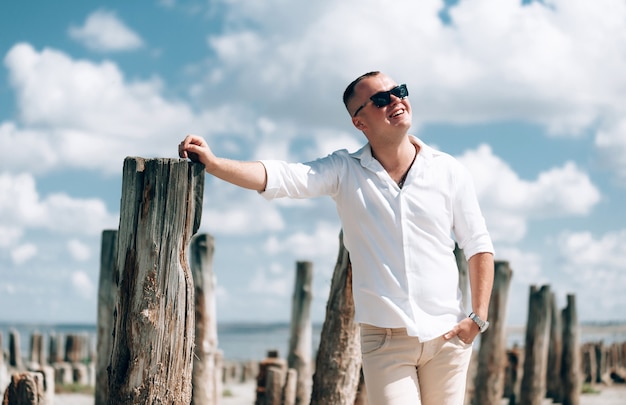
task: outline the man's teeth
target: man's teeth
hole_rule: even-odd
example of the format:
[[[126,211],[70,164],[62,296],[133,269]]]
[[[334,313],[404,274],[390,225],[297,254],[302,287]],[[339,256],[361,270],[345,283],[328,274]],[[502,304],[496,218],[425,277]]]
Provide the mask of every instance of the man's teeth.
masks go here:
[[[399,110],[391,116],[394,117],[395,117],[403,113],[405,111],[401,109],[402,110]]]

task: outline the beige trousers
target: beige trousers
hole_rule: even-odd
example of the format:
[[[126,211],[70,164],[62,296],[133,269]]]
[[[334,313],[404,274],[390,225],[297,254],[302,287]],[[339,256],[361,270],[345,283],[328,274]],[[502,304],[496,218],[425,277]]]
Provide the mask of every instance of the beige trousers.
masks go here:
[[[408,336],[404,328],[390,329],[361,324],[361,348],[363,360],[363,369],[368,400],[370,405],[463,405],[466,386],[467,372],[472,351],[471,345],[464,343],[455,337],[448,341],[441,337],[423,343],[416,337]]]

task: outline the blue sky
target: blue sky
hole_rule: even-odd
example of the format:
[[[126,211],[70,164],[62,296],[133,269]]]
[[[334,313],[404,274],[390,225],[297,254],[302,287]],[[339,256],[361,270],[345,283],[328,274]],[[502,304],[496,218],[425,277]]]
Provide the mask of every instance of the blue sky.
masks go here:
[[[524,1],[498,0],[394,2],[363,0],[292,2],[284,0],[246,1],[64,1],[1,2],[0,12],[0,321],[95,322],[101,233],[118,227],[122,164],[125,156],[176,157],[177,144],[188,132],[205,136],[218,155],[239,159],[277,158],[292,161],[310,160],[342,148],[357,150],[365,137],[353,128],[340,100],[344,88],[354,77],[371,70],[381,70],[409,86],[414,115],[412,134],[460,159],[470,170],[497,251],[496,260],[508,260],[514,272],[508,304],[508,323],[517,325],[525,323],[529,286],[550,284],[561,307],[568,293],[576,294],[581,321],[624,320],[626,277],[626,80],[626,4],[623,0],[579,1]],[[207,177],[201,231],[215,236],[218,321],[289,321],[296,261],[314,261],[313,320],[322,321],[338,247],[339,222],[331,199],[267,202],[257,195]]]

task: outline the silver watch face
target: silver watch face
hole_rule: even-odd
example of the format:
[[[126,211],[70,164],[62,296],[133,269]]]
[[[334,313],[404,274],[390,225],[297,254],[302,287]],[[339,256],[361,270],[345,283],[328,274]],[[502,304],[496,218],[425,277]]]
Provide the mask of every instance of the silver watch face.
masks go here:
[[[488,326],[489,326],[489,322],[481,319],[476,314],[472,312],[469,317],[476,323],[479,328],[480,332],[482,333],[487,330]]]

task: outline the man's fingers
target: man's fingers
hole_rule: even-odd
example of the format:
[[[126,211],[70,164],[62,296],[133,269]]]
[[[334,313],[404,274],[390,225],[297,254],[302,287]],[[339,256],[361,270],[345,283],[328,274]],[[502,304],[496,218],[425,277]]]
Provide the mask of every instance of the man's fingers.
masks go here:
[[[455,328],[451,330],[445,334],[444,335],[444,339],[447,340],[451,339],[452,338],[458,334],[458,332],[459,332],[457,327],[455,327]]]
[[[191,153],[190,150],[192,148],[196,145],[202,145],[202,140],[197,137],[193,135],[187,135],[183,141],[179,145],[179,156],[182,158],[189,158]],[[195,154],[197,160],[197,155]]]
[[[187,158],[188,156],[187,150],[188,146],[186,145],[184,141],[180,143],[178,148],[179,156],[182,158]]]

